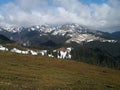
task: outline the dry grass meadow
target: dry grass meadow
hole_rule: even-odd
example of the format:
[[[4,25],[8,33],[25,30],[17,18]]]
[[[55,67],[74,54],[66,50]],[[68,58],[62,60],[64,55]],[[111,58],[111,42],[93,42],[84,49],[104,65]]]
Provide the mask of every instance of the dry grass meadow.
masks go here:
[[[60,60],[55,58],[51,58],[39,56],[26,55],[22,55],[8,52],[4,52],[0,51],[0,90],[120,90],[120,71],[118,70],[114,70],[91,65],[83,63],[77,62],[70,60]]]

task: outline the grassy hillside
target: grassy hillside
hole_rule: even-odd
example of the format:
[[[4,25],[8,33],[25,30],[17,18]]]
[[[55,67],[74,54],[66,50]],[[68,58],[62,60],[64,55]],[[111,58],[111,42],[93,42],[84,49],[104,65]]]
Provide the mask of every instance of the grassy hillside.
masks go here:
[[[27,55],[23,55],[7,52],[1,52],[0,50],[0,90],[120,90],[120,71],[111,69],[94,66],[83,63],[72,61],[65,60],[61,60],[53,58],[44,57]]]

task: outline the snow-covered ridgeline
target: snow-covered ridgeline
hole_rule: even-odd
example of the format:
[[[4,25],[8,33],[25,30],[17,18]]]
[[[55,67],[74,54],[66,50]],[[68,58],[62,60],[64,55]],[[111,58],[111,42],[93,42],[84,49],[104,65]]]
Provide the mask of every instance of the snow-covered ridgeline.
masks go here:
[[[102,36],[104,32],[93,30],[86,28],[88,27],[82,26],[78,24],[72,23],[74,24],[70,24],[56,25],[46,25],[48,24],[40,25],[36,25],[28,27],[23,27],[11,26],[7,25],[9,26],[0,27],[0,31],[5,31],[3,30],[13,33],[19,33],[21,37],[23,35],[21,34],[27,31],[28,31],[27,33],[31,32],[32,31],[37,31],[35,32],[39,33],[39,38],[43,37],[41,36],[47,36],[45,37],[52,36],[60,36],[69,38],[64,42],[68,44],[70,44],[68,43],[74,42],[78,44],[80,44],[84,42],[87,42],[85,43],[89,42],[96,41],[96,40],[102,42],[108,42],[113,43],[118,41],[114,40],[109,40],[105,38],[101,37]],[[25,42],[23,41],[21,40],[21,42]],[[27,45],[26,43],[28,42],[24,41],[26,42],[25,44]],[[24,45],[24,43],[22,44]],[[19,38],[18,39],[19,41]],[[28,40],[29,42],[29,39]]]
[[[9,51],[21,54],[29,54],[34,55],[38,55],[38,53],[32,50],[23,51],[16,48],[14,48]]]
[[[8,51],[8,48],[4,47],[1,45],[0,46],[0,50],[3,51]]]
[[[71,53],[72,48],[68,47],[70,48],[66,48],[65,50],[59,50],[58,53],[57,58],[63,59],[67,58],[65,59],[71,59],[71,57],[72,57],[70,53]]]
[[[14,48],[10,50],[8,48],[4,47],[1,45],[0,46],[0,51],[9,51],[15,53],[21,54],[25,54],[38,55],[52,57],[54,57],[62,59],[71,59],[72,55],[71,57],[71,52],[72,48],[70,47],[66,48],[65,47],[63,51],[63,49],[54,50],[49,53],[48,54],[48,50],[41,50],[36,52],[32,50],[28,50],[24,51],[26,50],[22,50],[15,48]],[[58,56],[53,55],[53,53],[57,55]]]

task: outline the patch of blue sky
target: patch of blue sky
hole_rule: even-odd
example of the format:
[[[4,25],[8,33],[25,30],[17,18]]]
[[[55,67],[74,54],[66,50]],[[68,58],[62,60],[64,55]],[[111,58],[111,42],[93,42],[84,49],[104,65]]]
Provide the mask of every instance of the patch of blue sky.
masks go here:
[[[7,3],[13,1],[11,0],[0,0],[0,6],[1,6]]]
[[[107,3],[109,1],[107,0],[79,0],[80,2],[87,5],[94,4],[95,3],[96,4],[100,4]]]

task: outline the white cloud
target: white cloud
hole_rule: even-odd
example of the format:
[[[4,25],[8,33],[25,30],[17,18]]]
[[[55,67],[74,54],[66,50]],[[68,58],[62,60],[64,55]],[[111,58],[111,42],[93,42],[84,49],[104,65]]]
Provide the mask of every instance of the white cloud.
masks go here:
[[[120,26],[120,19],[119,6],[120,1],[118,0],[110,0],[106,3],[99,4],[95,4],[85,5],[80,2],[78,1],[80,0],[14,0],[14,2],[11,2],[6,4],[2,6],[0,6],[0,24],[9,24],[23,26],[27,26],[41,24],[47,23],[49,24],[53,24],[72,23],[78,23],[82,25],[84,25],[97,29],[109,28],[110,27]]]
[[[118,7],[120,8],[120,0],[108,0],[109,4],[110,4],[114,7],[115,7],[119,8]]]
[[[4,16],[0,15],[0,20],[4,20]]]

